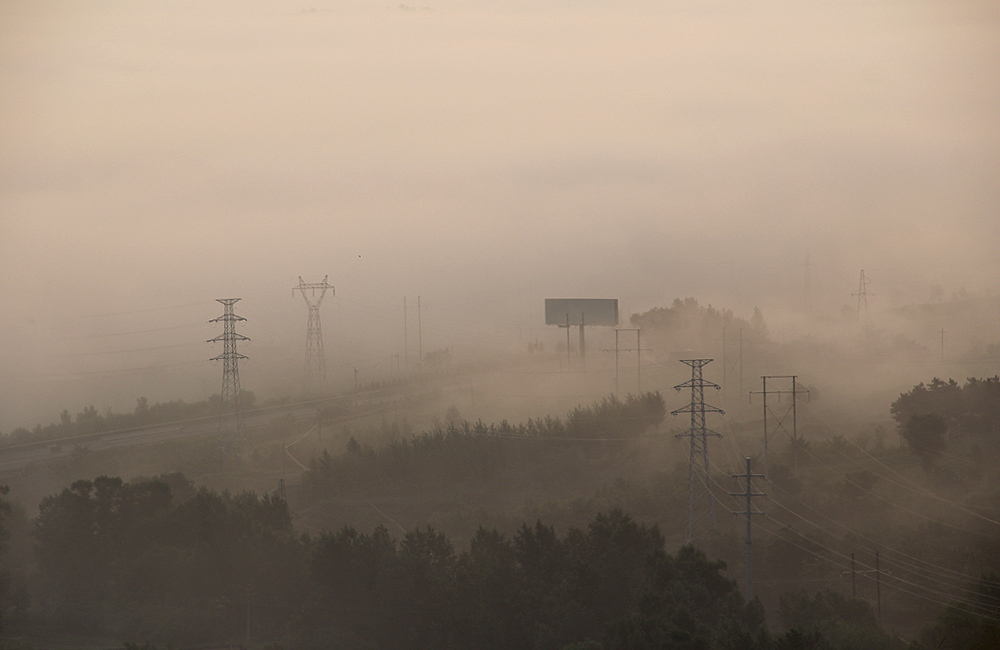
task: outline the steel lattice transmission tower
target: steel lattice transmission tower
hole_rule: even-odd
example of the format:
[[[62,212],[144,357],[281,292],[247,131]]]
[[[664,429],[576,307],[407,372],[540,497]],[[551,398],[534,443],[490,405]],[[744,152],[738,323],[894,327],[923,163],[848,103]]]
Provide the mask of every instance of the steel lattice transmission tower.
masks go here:
[[[862,269],[860,273],[859,288],[857,292],[851,295],[857,297],[857,317],[860,321],[863,310],[866,323],[868,319],[868,303],[867,298],[875,295],[869,291],[867,287],[871,283],[871,279],[866,277],[865,271]]]
[[[305,283],[300,275],[298,286],[293,287],[293,297],[296,290],[300,292],[308,307],[308,318],[304,374],[306,386],[311,387],[323,384],[326,379],[325,360],[320,315],[320,307],[328,289],[334,294],[334,287],[327,283],[328,276],[324,276],[323,281],[318,283]]]
[[[226,307],[223,315],[208,322],[223,323],[224,333],[207,341],[211,343],[223,341],[224,349],[222,354],[211,359],[213,361],[223,361],[223,373],[219,427],[220,443],[226,453],[232,455],[242,455],[245,450],[245,441],[242,430],[242,403],[238,364],[239,359],[249,359],[237,351],[237,342],[251,339],[236,332],[236,323],[247,320],[234,314],[234,305],[240,298],[230,299],[216,299]]]
[[[709,436],[722,437],[718,433],[708,430],[706,426],[706,413],[725,413],[722,409],[705,404],[704,391],[705,387],[720,389],[719,385],[703,380],[703,369],[712,359],[680,360],[692,368],[692,378],[688,381],[676,386],[677,391],[690,387],[691,400],[689,405],[673,411],[672,415],[690,413],[690,429],[684,433],[677,434],[676,438],[689,438],[690,446],[688,517],[686,541],[690,542],[701,532],[719,530],[715,510],[715,497],[712,490],[707,441]]]

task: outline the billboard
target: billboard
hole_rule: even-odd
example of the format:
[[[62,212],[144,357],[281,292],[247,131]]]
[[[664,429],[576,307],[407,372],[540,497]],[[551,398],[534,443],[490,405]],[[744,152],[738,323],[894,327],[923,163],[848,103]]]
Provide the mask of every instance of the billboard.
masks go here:
[[[618,299],[598,299],[580,298],[578,299],[545,299],[545,325],[576,326],[584,325],[609,326],[618,326]]]

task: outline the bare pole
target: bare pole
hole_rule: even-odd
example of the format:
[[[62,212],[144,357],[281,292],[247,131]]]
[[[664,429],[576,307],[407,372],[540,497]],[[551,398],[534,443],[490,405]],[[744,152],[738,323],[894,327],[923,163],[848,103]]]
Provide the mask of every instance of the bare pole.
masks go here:
[[[744,389],[743,382],[743,329],[741,326],[739,329],[740,338],[739,339],[739,378],[740,392],[741,395]]]
[[[223,342],[224,346],[223,354],[213,357],[212,361],[223,360],[223,377],[220,397],[219,440],[224,452],[231,456],[241,456],[246,452],[242,428],[242,401],[238,367],[238,360],[249,358],[237,352],[237,342],[251,340],[235,331],[237,322],[246,322],[245,318],[234,314],[234,304],[241,299],[234,299],[216,299],[226,308],[223,315],[209,321],[211,323],[223,322],[224,330],[223,334],[208,340],[207,342]]]
[[[570,331],[570,318],[568,313],[566,313],[566,334],[567,342],[566,340],[567,350],[567,371],[570,371],[571,367],[571,354]]]
[[[851,554],[851,566],[852,588],[852,597],[856,599],[856,577],[855,558],[855,554],[853,551]]]
[[[615,329],[615,393],[616,397],[620,397],[619,386],[619,354],[620,350],[619,345],[619,334],[620,330]]]
[[[763,437],[764,459],[764,470],[766,474],[769,468],[768,461],[768,423],[767,416],[768,412],[767,403],[767,376],[762,377],[763,389],[763,419],[764,433]]]
[[[729,405],[728,394],[729,396],[729,383],[728,379],[729,375],[729,367],[727,361],[727,351],[726,328],[723,324],[722,331],[722,346],[723,368],[723,400],[724,404],[728,409]]]
[[[586,360],[585,337],[584,330],[585,332],[585,314],[581,311],[581,319],[579,329],[580,356],[581,362],[581,369],[585,371],[586,369]]]
[[[880,579],[881,573],[879,565],[879,551],[876,549],[875,562],[877,602],[877,610],[878,620],[880,627],[882,622],[881,615],[881,581]]]
[[[793,426],[792,435],[794,447],[793,448],[793,470],[797,476],[798,470],[798,457],[800,442],[797,432],[797,395],[796,384],[797,376],[792,375],[792,406]]]
[[[641,344],[641,329],[637,328],[636,330],[637,342],[637,347],[636,351],[637,355],[637,391],[640,395],[642,391],[641,386],[641,353],[642,349]]]

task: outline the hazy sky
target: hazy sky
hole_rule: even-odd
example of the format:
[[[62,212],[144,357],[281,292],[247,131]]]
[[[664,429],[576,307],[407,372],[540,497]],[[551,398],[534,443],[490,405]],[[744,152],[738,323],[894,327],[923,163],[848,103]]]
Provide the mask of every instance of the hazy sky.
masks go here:
[[[300,367],[306,308],[290,291],[299,276],[338,287],[323,316],[329,351],[376,366],[401,347],[402,296],[422,296],[428,348],[451,346],[499,327],[515,337],[541,325],[543,297],[619,297],[628,313],[689,295],[746,313],[758,304],[767,312],[803,300],[807,257],[814,301],[835,310],[850,301],[861,268],[867,269],[882,307],[929,299],[935,287],[994,292],[1000,264],[1000,4],[993,0],[709,1],[422,1],[411,6],[371,2],[0,2],[0,429],[54,419],[61,408],[129,406],[140,392],[157,401],[200,397],[220,380],[206,339],[219,334],[204,322],[222,312],[214,298],[237,297],[261,365],[285,356]]]

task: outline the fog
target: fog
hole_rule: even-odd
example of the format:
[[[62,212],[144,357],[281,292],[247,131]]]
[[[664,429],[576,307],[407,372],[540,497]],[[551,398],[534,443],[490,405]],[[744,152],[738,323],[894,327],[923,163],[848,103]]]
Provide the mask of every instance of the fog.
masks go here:
[[[565,333],[543,325],[544,297],[619,297],[624,317],[690,295],[748,318],[760,306],[773,337],[791,340],[854,308],[860,269],[871,277],[869,308],[886,328],[893,308],[996,292],[1000,203],[1000,9],[994,1],[735,2],[429,2],[409,6],[381,3],[176,2],[118,3],[0,2],[0,431],[55,420],[62,408],[130,409],[141,394],[153,401],[202,398],[218,390],[221,369],[207,360],[222,350],[204,342],[221,333],[207,322],[223,313],[215,298],[240,297],[236,312],[247,318],[243,387],[263,394],[284,392],[300,377],[307,308],[292,286],[328,278],[337,290],[322,306],[327,363],[338,381],[375,381],[391,374],[394,354],[418,355],[418,295],[421,349],[502,354],[538,338],[554,349]],[[997,341],[996,330],[969,332],[948,324],[949,342]],[[594,341],[594,363],[608,369],[607,334]]]

